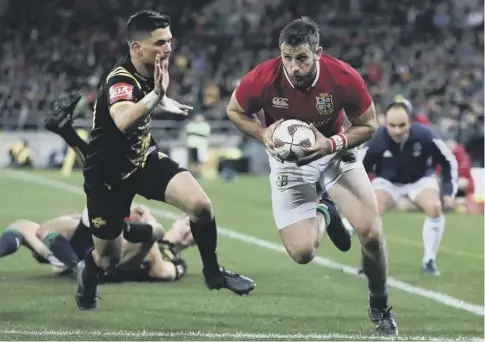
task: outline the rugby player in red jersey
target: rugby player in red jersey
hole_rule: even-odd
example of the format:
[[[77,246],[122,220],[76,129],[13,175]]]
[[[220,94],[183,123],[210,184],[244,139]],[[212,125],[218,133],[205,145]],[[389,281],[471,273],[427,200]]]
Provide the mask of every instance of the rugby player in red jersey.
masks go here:
[[[297,263],[304,264],[312,261],[325,230],[335,245],[342,251],[350,249],[350,238],[331,199],[335,202],[341,212],[350,222],[359,237],[362,247],[362,260],[363,270],[368,279],[370,302],[369,317],[375,325],[378,333],[389,336],[397,336],[398,328],[388,305],[387,282],[387,252],[375,196],[369,179],[361,163],[356,158],[352,149],[370,139],[376,131],[377,125],[374,105],[364,82],[359,73],[346,63],[322,53],[322,49],[319,45],[319,28],[314,22],[306,18],[293,21],[282,30],[279,38],[280,56],[260,64],[242,78],[227,107],[227,115],[240,130],[263,143],[269,154],[273,215],[283,243],[289,254]],[[280,122],[289,119],[297,119],[309,123],[316,136],[316,143],[306,151],[307,155],[296,163],[283,162],[273,149],[272,136],[275,129]],[[252,116],[259,112],[264,113],[265,127]],[[345,113],[352,125],[345,131],[341,131]],[[320,200],[321,193],[327,193],[331,197],[324,196]]]

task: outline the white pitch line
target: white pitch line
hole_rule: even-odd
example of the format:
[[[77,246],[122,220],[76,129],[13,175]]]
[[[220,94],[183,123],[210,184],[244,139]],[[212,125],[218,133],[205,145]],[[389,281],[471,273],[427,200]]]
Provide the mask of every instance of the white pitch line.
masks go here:
[[[485,307],[480,305],[472,304],[439,292],[425,289],[399,280],[393,277],[388,277],[388,286],[398,289],[411,294],[416,295],[432,300],[447,306],[462,310],[480,316],[485,316]],[[84,195],[83,190],[77,186],[48,178],[19,171],[5,171],[0,174],[12,178],[69,192]],[[218,226],[218,234],[253,245],[286,254],[287,253],[284,247],[278,244],[252,236]],[[320,256],[316,256],[313,260],[313,263],[332,269],[336,269],[355,276],[359,276],[357,268],[342,264]],[[180,216],[166,210],[157,208],[150,208],[154,214],[160,217],[168,219],[175,219]]]
[[[12,330],[0,330],[0,334],[9,335],[19,335],[39,337],[64,337],[81,336],[102,337],[143,338],[191,338],[195,339],[244,340],[317,340],[356,340],[360,341],[367,340],[383,340],[422,341],[483,341],[485,340],[477,337],[458,337],[454,338],[442,337],[418,336],[401,336],[397,338],[387,338],[378,336],[374,336],[342,334],[303,334],[305,333],[293,334],[265,333],[247,333],[243,332],[225,333],[215,333],[196,331],[159,332],[139,331],[109,331],[105,332],[97,330],[23,330],[10,329]]]

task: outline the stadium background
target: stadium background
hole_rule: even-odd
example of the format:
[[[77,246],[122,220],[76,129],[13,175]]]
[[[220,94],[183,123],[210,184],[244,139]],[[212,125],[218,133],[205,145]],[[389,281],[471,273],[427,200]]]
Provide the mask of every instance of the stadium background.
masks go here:
[[[254,274],[263,297],[273,282],[286,284],[274,294],[282,306],[265,302],[240,305],[245,318],[257,312],[262,322],[245,325],[239,316],[226,313],[227,325],[224,329],[214,328],[222,318],[220,314],[186,326],[178,321],[193,309],[184,304],[166,304],[176,312],[166,320],[169,329],[231,332],[235,331],[296,333],[315,332],[321,319],[327,320],[326,333],[367,330],[364,313],[346,315],[356,301],[364,305],[361,280],[332,270],[301,270],[282,257],[259,247],[240,245],[248,242],[246,235],[277,242],[277,234],[273,228],[266,175],[268,168],[265,152],[260,145],[241,135],[225,117],[225,105],[241,77],[258,63],[278,54],[277,39],[280,29],[293,18],[310,15],[320,26],[324,51],[351,64],[362,74],[373,97],[381,124],[384,109],[395,95],[401,94],[412,102],[416,113],[428,118],[443,138],[456,140],[465,147],[471,159],[476,181],[474,201],[483,203],[484,154],[483,61],[483,3],[475,0],[220,0],[216,1],[92,0],[0,0],[0,166],[23,170],[0,170],[0,190],[17,196],[3,201],[2,226],[19,217],[43,220],[67,209],[80,208],[83,204],[78,187],[82,182],[79,172],[70,173],[68,164],[64,179],[59,171],[33,171],[29,169],[60,168],[66,161],[67,148],[59,138],[43,130],[43,121],[60,92],[78,89],[83,91],[85,105],[75,125],[88,131],[91,125],[91,111],[98,84],[118,57],[127,50],[124,38],[124,25],[132,12],[147,8],[171,14],[174,40],[170,66],[170,97],[195,107],[193,114],[202,113],[211,126],[210,161],[206,166],[202,183],[214,202],[222,225],[232,229],[223,232],[221,252],[230,263],[238,263],[243,256],[249,263],[242,269]],[[419,274],[421,214],[390,213],[384,220],[391,252],[391,275],[434,293],[445,293],[483,309],[483,215],[450,214],[440,257],[441,281],[425,279]],[[413,334],[428,336],[483,336],[483,317],[443,299],[436,300],[409,289],[396,297],[406,327],[418,324],[414,316],[425,315],[436,322],[429,326],[414,327]],[[59,329],[59,314],[48,312],[49,324],[43,314],[31,308],[39,304],[30,291],[45,273],[24,253],[21,258],[8,264],[0,260],[0,273],[4,273],[0,288],[10,298],[25,298],[25,304],[20,310],[7,306],[0,309],[5,314],[0,337],[33,337],[22,330],[26,321],[8,313],[16,310],[33,316],[32,329]],[[185,127],[188,119],[165,115],[154,120],[154,137],[161,147],[182,164],[186,164]],[[308,285],[321,286],[314,273],[331,280],[326,289],[338,298],[345,298],[341,308],[323,298],[333,315],[312,307],[312,299],[299,296],[300,279],[308,279]],[[189,258],[195,265],[181,289],[167,284],[171,298],[181,301],[188,290],[193,296],[196,309],[204,313],[206,300],[198,278],[199,264],[195,253],[189,252]],[[105,312],[98,323],[84,317],[79,325],[70,320],[63,321],[69,329],[84,329],[86,323],[96,331],[112,332],[118,329],[133,329],[117,323]],[[242,159],[236,166],[245,173],[227,184],[217,177],[219,159],[232,156]],[[358,248],[343,257],[325,243],[322,256],[358,268]],[[66,302],[71,302],[72,283],[49,283],[53,290],[43,290],[50,304],[55,293],[65,293]],[[151,302],[151,296],[142,294],[132,314],[142,313]],[[106,290],[111,301],[110,293],[141,293],[149,288],[128,285],[127,289]],[[131,310],[131,306],[102,303],[110,312]],[[299,308],[306,319],[304,324],[295,323],[291,307]],[[158,326],[152,317],[143,328],[154,330]],[[209,300],[222,305],[231,305],[230,297],[224,296],[221,303],[214,299]],[[158,208],[167,224],[168,212]],[[272,265],[259,265],[262,257]],[[28,281],[28,271],[38,277]],[[458,285],[462,278],[468,279],[465,286]],[[281,276],[280,270],[296,276]],[[68,312],[77,315],[70,304]],[[296,295],[299,305],[291,300]]]

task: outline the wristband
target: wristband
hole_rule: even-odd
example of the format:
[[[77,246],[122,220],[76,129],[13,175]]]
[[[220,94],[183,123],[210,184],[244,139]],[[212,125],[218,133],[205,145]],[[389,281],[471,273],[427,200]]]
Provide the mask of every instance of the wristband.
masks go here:
[[[161,99],[160,95],[156,94],[156,92],[154,91],[152,91],[144,97],[141,101],[150,112],[154,109],[161,100]]]
[[[338,151],[342,150],[347,148],[347,139],[344,134],[340,133],[338,134],[333,136],[328,139],[330,140],[332,147],[332,153]]]

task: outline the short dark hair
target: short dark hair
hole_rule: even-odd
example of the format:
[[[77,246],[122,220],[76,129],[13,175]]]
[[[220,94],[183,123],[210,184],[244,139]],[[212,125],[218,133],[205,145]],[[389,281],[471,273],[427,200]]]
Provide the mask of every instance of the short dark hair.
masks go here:
[[[145,10],[136,13],[130,17],[127,23],[127,40],[130,41],[136,40],[140,38],[140,35],[149,35],[153,31],[160,28],[166,28],[170,26],[170,16],[161,14],[157,12],[153,11]]]
[[[294,20],[285,27],[283,29],[280,34],[279,39],[279,46],[286,44],[292,46],[297,46],[307,44],[314,50],[318,47],[320,39],[319,28],[317,24],[311,19],[307,17],[302,17],[304,18]]]

